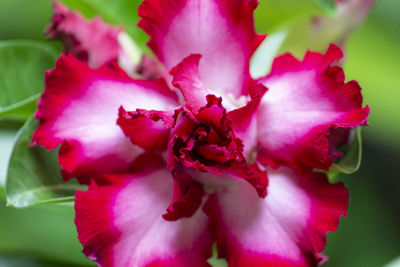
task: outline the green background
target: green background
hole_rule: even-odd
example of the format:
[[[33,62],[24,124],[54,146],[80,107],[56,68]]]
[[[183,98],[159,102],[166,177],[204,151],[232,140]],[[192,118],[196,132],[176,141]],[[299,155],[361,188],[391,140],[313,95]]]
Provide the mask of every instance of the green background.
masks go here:
[[[354,266],[366,267],[383,266],[400,255],[400,177],[398,168],[400,164],[400,0],[379,0],[366,20],[349,38],[347,46],[347,60],[344,65],[346,78],[358,80],[363,89],[365,103],[371,106],[370,126],[363,129],[363,161],[359,172],[352,175],[343,175],[339,177],[349,188],[350,196],[349,219],[342,219],[336,234],[329,233],[326,254],[331,258],[325,266]],[[81,246],[77,240],[76,233],[73,222],[74,216],[72,206],[68,204],[48,204],[25,209],[5,208],[4,192],[0,190],[0,266],[65,266],[91,265],[80,252]],[[46,40],[42,33],[49,20],[51,9],[50,0],[0,0],[0,40],[15,39],[25,39]],[[260,0],[261,5],[257,15],[256,22],[260,32],[273,29],[280,25],[282,17],[296,20],[297,14],[307,16],[318,12],[309,7],[299,11],[299,7],[292,7],[274,15],[268,5],[272,2]],[[8,156],[16,130],[22,124],[0,120],[0,182],[3,183]],[[129,23],[134,24],[136,11],[133,7]],[[121,21],[113,21],[111,16],[104,11],[107,20],[118,24]],[[81,8],[86,8],[89,15],[97,13],[82,4]],[[75,4],[88,2],[96,3],[96,1],[75,1]],[[131,26],[131,33],[136,35],[136,30]],[[1,67],[7,67],[5,62],[0,62]],[[302,54],[301,49],[295,51],[297,55]],[[138,6],[135,1],[131,7]],[[104,5],[105,0],[98,0]]]

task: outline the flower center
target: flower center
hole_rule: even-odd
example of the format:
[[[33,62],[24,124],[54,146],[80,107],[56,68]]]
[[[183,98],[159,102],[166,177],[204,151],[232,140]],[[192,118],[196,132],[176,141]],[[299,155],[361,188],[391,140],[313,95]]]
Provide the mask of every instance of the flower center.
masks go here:
[[[194,167],[202,171],[211,171],[211,168],[228,168],[240,153],[239,148],[234,142],[235,140],[229,136],[225,136],[220,134],[212,127],[205,125],[199,125],[186,140],[182,140],[175,143],[175,151],[186,167]]]

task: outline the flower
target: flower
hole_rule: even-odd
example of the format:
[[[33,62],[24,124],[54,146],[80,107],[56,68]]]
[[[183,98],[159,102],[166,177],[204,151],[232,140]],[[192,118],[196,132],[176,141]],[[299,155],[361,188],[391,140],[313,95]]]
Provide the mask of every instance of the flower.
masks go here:
[[[327,232],[336,230],[341,216],[346,214],[349,194],[342,183],[330,184],[325,174],[314,172],[314,168],[329,170],[334,158],[341,157],[339,146],[346,144],[351,129],[367,123],[369,107],[362,107],[361,89],[355,81],[345,83],[342,68],[332,65],[343,56],[339,47],[331,45],[325,54],[308,52],[301,62],[288,53],[275,59],[270,74],[256,81],[249,75],[249,59],[265,37],[254,33],[253,12],[257,5],[256,0],[172,0],[145,0],[139,8],[140,25],[150,36],[149,46],[162,64],[140,64],[141,73],[163,73],[169,69],[171,77],[159,74],[160,79],[150,80],[132,78],[118,65],[117,58],[111,57],[100,64],[94,64],[89,58],[95,58],[103,45],[89,42],[86,53],[90,56],[77,59],[70,53],[62,55],[56,63],[55,69],[46,73],[45,90],[39,102],[35,117],[41,121],[31,142],[53,150],[60,145],[59,160],[65,180],[75,177],[83,184],[89,184],[88,191],[77,191],[75,203],[78,236],[86,256],[101,266],[207,266],[213,242],[217,243],[219,256],[226,259],[230,266],[313,266],[323,263]],[[87,28],[94,23],[78,19],[76,27],[69,28],[68,37],[81,43],[79,29]],[[51,36],[65,36],[58,15],[57,3]],[[63,8],[64,18],[77,15]],[[66,46],[76,56],[80,48]],[[147,66],[161,71],[146,70]]]
[[[46,34],[52,39],[58,39],[62,41],[66,52],[71,52],[79,59],[85,60],[93,67],[98,67],[109,61],[118,59],[121,48],[118,42],[118,36],[123,29],[106,24],[100,17],[97,17],[91,21],[87,21],[77,12],[70,11],[59,2],[54,2],[54,11],[52,19],[52,23],[46,30]]]

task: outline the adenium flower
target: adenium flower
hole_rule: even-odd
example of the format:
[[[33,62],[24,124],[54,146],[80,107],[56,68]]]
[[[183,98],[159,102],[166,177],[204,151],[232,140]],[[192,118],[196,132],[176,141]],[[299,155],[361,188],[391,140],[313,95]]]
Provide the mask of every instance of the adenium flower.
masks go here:
[[[106,63],[114,61],[118,61],[122,68],[130,74],[146,79],[154,79],[162,77],[166,75],[166,71],[152,58],[146,55],[140,55],[136,45],[124,31],[123,27],[118,27],[107,24],[98,16],[90,20],[86,20],[80,13],[70,10],[61,3],[55,1],[53,4],[53,11],[52,22],[45,32],[50,39],[57,39],[63,42],[65,52],[71,52],[76,58],[87,62],[92,68],[97,68]]]
[[[66,52],[72,52],[76,58],[86,61],[93,67],[98,67],[109,61],[117,60],[121,51],[121,47],[118,42],[118,37],[121,33],[123,29],[119,27],[112,26],[107,24],[99,17],[94,18],[92,21],[87,21],[77,12],[68,10],[65,6],[58,2],[54,2],[53,6],[54,12],[52,18],[52,24],[45,30],[50,39],[58,39],[62,41]]]
[[[332,44],[325,54],[308,52],[301,61],[288,54],[276,58],[270,74],[256,81],[249,75],[249,59],[265,37],[254,33],[253,12],[257,5],[256,0],[145,0],[139,8],[140,25],[150,36],[149,45],[164,69],[170,71],[170,77],[153,80],[133,79],[117,63],[119,47],[107,47],[105,52],[101,43],[81,40],[81,30],[90,28],[93,23],[80,19],[74,20],[75,26],[67,29],[55,18],[48,33],[66,43],[69,52],[59,58],[54,69],[46,73],[45,90],[39,102],[35,117],[41,121],[31,143],[52,149],[60,146],[59,161],[64,179],[76,177],[80,183],[89,185],[88,190],[76,192],[75,208],[78,236],[86,256],[101,266],[209,266],[207,259],[212,255],[212,243],[217,242],[218,256],[226,259],[229,266],[315,266],[324,262],[325,257],[322,253],[326,243],[326,232],[336,230],[341,216],[346,214],[349,194],[342,183],[330,184],[324,174],[313,169],[329,170],[334,158],[341,157],[340,147],[346,144],[351,130],[367,123],[369,107],[362,107],[361,89],[355,81],[345,83],[343,69],[334,65],[342,56],[341,49]],[[89,31],[101,39],[111,27],[103,23]],[[69,46],[64,36],[67,30],[69,40],[80,40],[78,48]],[[147,63],[142,66],[150,73],[161,66]],[[64,18],[78,15],[62,8]],[[79,57],[83,46],[88,56]],[[55,14],[61,13],[56,3]]]

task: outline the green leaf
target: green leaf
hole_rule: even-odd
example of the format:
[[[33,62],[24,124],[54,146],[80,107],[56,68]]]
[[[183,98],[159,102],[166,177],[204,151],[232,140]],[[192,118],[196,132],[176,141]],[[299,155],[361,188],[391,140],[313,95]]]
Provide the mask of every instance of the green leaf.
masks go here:
[[[400,265],[400,256],[398,256],[398,257],[394,259],[384,266],[382,267],[399,267]]]
[[[9,120],[24,121],[31,116],[37,108],[37,104],[36,104],[40,96],[40,94],[36,94],[21,101],[2,109],[0,113],[0,117],[3,117],[8,119]]]
[[[359,169],[361,163],[362,155],[362,136],[361,131],[362,133],[361,127],[357,127],[359,128],[354,129],[351,135],[350,141],[346,148],[348,148],[344,152],[344,156],[337,161],[333,163],[333,164],[328,173],[328,177],[333,182],[338,173],[351,174],[355,172]]]
[[[5,267],[16,267],[20,266],[27,267],[52,267],[56,266],[61,267],[83,267],[86,265],[79,265],[70,263],[66,263],[57,261],[46,260],[42,259],[37,259],[33,257],[29,257],[18,255],[1,255],[0,253],[0,266]]]
[[[0,118],[24,120],[30,117],[36,108],[36,102],[44,87],[44,72],[49,69],[53,68],[55,61],[59,54],[59,52],[49,44],[45,42],[35,41],[14,40],[10,41],[0,41],[0,76]]]
[[[349,174],[356,172],[359,168],[361,163],[362,155],[362,142],[361,127],[358,127],[353,131],[350,142],[346,151],[344,155],[339,161],[335,162],[331,168],[332,171],[339,171],[344,173]]]
[[[328,14],[334,14],[335,12],[335,0],[316,0],[321,6],[321,7],[325,9]]]
[[[0,128],[0,148],[1,146],[0,155],[0,191],[5,188],[4,187],[6,178],[6,170],[9,160],[13,146],[17,131],[18,130],[12,129],[6,129]]]
[[[38,122],[31,117],[17,134],[17,139],[12,152],[8,167],[6,182],[6,192],[8,205],[16,207],[25,207],[41,203],[72,201],[76,190],[85,188],[78,184],[74,179],[67,182],[63,180],[60,174],[60,168],[57,161],[57,150],[49,152],[39,146],[33,147],[29,147],[29,143],[31,139],[33,131],[37,128]]]
[[[142,49],[146,49],[145,43],[148,39],[147,35],[139,28],[138,29],[137,25],[139,18],[137,12],[138,6],[141,4],[142,0],[62,0],[69,8],[76,9],[89,18],[99,15],[107,22],[116,25],[123,26],[125,30]]]
[[[19,39],[26,39],[45,40],[47,39],[43,32],[43,31],[48,24],[51,13],[51,0],[0,0],[0,26],[0,35],[2,40]]]
[[[40,266],[49,266],[44,264],[44,262],[52,263],[50,266],[65,266],[61,263],[73,266],[90,266],[94,267],[94,263],[89,261],[81,251],[81,245],[77,237],[76,227],[74,223],[75,212],[73,206],[69,206],[58,204],[45,204],[23,209],[17,209],[10,207],[6,207],[5,202],[0,199],[0,212],[1,216],[0,225],[0,266],[23,267],[28,266],[31,260],[35,262]],[[18,261],[16,258],[26,260],[26,264]],[[9,261],[11,265],[6,265]]]

